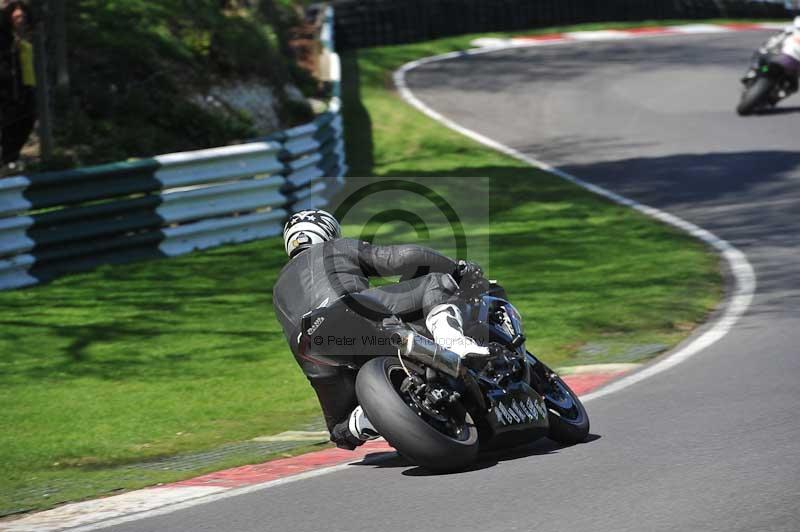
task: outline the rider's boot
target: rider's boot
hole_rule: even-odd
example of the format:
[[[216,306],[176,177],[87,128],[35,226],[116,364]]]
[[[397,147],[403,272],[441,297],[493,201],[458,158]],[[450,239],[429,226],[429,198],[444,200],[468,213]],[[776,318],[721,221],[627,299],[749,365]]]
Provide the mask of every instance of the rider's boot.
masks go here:
[[[463,328],[463,320],[460,310],[454,304],[441,304],[432,308],[426,318],[426,326],[433,336],[435,341],[438,345],[456,353],[463,359],[483,359],[491,356],[489,349],[479,345],[472,339],[464,335]]]
[[[331,432],[331,440],[340,448],[352,450],[361,445],[366,441],[374,439],[380,436],[375,428],[368,419],[361,406],[357,406],[351,413],[348,418],[335,426]]]
[[[378,438],[380,436],[378,432],[367,417],[362,407],[359,404],[351,413],[348,421],[348,425],[350,432],[363,441],[366,441]]]

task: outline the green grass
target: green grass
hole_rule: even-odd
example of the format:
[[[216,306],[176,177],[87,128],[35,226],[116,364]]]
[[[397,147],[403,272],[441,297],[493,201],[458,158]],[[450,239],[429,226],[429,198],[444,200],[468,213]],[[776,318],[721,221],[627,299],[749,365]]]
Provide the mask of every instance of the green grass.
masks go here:
[[[50,285],[0,294],[0,353],[0,404],[5,405],[0,414],[0,477],[2,481],[0,508],[31,501],[14,501],[14,490],[64,477],[78,477],[116,489],[113,478],[105,479],[103,471],[141,459],[218,446],[223,443],[273,433],[307,422],[318,415],[315,397],[289,353],[271,309],[271,287],[284,260],[281,242],[273,241],[224,248],[175,259],[118,267],[108,267],[89,274],[65,278]]]
[[[230,246],[175,259],[104,268],[31,289],[0,293],[0,509],[43,508],[62,501],[191,476],[203,471],[152,473],[135,481],[119,481],[118,467],[142,460],[204,449],[296,427],[318,416],[317,400],[288,351],[271,308],[271,287],[284,260],[280,239]],[[407,60],[466,47],[473,35],[417,44],[371,49],[344,55],[346,123],[351,174],[418,178],[458,205],[491,206],[491,223],[481,225],[479,217],[464,219],[478,255],[487,257],[487,274],[502,281],[527,321],[529,347],[555,366],[587,362],[577,349],[587,342],[605,342],[615,346],[646,343],[675,344],[717,304],[721,293],[717,257],[688,237],[514,160],[491,151],[435,123],[404,104],[389,86],[390,72]],[[407,225],[391,224],[379,228],[380,240],[419,240]],[[28,494],[25,490],[62,483],[71,485],[47,498]],[[435,229],[428,242],[450,251],[445,234]],[[371,215],[380,204],[362,208],[355,220]],[[351,223],[344,228],[353,237],[356,226]],[[616,347],[602,361],[614,360]],[[412,199],[398,206],[414,207]]]

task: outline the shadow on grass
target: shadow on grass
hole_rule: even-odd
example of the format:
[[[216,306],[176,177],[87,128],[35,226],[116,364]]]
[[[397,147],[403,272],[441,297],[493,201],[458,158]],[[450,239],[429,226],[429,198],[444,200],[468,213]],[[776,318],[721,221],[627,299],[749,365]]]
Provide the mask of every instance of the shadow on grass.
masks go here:
[[[265,355],[258,349],[241,350],[229,349],[206,352],[198,348],[212,333],[222,344],[264,346],[281,339],[277,325],[252,319],[255,311],[261,314],[271,306],[271,286],[285,261],[279,242],[256,242],[200,252],[184,257],[133,264],[104,267],[88,273],[69,276],[47,285],[3,293],[0,326],[3,332],[0,345],[14,363],[13,378],[35,379],[90,377],[115,380],[126,379],[186,377],[202,370],[196,363],[213,356],[218,362],[257,361]],[[173,345],[159,353],[158,338],[185,338],[181,345]],[[117,346],[111,352],[102,348],[110,345]]]
[[[341,55],[342,67],[342,94],[343,106],[342,111],[345,134],[346,159],[350,168],[349,175],[360,176],[368,176],[372,174],[374,164],[373,153],[372,120],[368,111],[363,103],[361,95],[361,80],[359,63],[357,51],[352,51]]]

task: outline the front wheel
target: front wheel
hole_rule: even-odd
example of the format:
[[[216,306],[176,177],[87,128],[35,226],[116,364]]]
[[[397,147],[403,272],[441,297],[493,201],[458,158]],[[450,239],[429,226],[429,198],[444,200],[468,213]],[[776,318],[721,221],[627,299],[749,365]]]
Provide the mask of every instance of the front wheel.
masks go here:
[[[544,399],[548,410],[549,430],[548,437],[557,442],[569,445],[580,443],[586,440],[590,427],[588,415],[583,405],[577,395],[559,376],[543,363],[528,353],[528,357],[530,372],[530,384]]]
[[[569,445],[580,443],[586,440],[590,427],[588,415],[578,396],[571,389],[558,375],[552,372],[544,391],[545,403],[548,409],[550,427],[548,437],[557,442]]]
[[[774,81],[765,77],[759,77],[745,90],[737,108],[737,113],[742,116],[752,114],[758,107],[767,103],[770,94],[774,86]]]
[[[433,409],[423,404],[408,391],[408,376],[396,357],[378,357],[366,363],[359,371],[356,381],[356,392],[360,403],[370,421],[384,438],[400,453],[418,465],[434,471],[453,471],[463,469],[475,461],[478,451],[478,431],[469,415],[460,404],[451,405],[446,409]]]

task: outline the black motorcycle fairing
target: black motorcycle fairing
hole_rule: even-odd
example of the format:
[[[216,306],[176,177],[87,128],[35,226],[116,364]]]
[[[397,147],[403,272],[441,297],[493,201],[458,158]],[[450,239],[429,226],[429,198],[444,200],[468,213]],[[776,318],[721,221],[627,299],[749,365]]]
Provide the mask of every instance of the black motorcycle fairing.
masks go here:
[[[772,57],[760,66],[760,74],[771,79],[780,80],[784,79],[788,77],[784,66],[773,57]]]
[[[408,328],[424,333],[420,327],[403,322],[377,301],[362,292],[343,296],[324,307],[317,308],[302,317],[299,344],[300,356],[327,365],[343,365],[358,367],[374,356],[395,356],[398,348],[392,342],[391,334],[399,328]],[[518,313],[508,301],[499,297],[506,294],[502,288],[494,282],[487,290],[487,295],[474,298],[464,307],[465,333],[483,345],[493,341],[508,344],[515,338],[509,331],[515,330],[522,335],[522,324]],[[511,329],[501,329],[491,322],[491,313],[503,309],[511,317]],[[524,345],[519,352],[524,354]]]
[[[393,343],[392,332],[403,323],[374,300],[359,293],[344,296],[327,306],[316,309],[303,316],[301,323],[301,333],[299,341],[299,356],[324,365],[348,366],[356,369],[372,358],[379,356],[397,356],[397,346]],[[388,322],[387,326],[382,325]]]
[[[778,81],[789,80],[790,77],[780,59],[780,54],[772,53],[763,53],[759,51],[754,54],[750,67],[741,81],[747,86],[753,82],[757,77],[766,77]]]
[[[517,381],[505,388],[495,387],[484,392],[489,406],[488,412],[482,417],[479,432],[485,445],[493,447],[510,445],[523,441],[529,441],[545,435],[549,427],[548,411],[543,397],[525,382]]]
[[[486,286],[482,295],[472,296],[464,311],[466,334],[485,344],[490,341],[499,342],[509,348],[509,354],[494,360],[484,368],[468,368],[462,378],[454,378],[405,360],[405,364],[412,372],[425,378],[429,383],[441,385],[461,395],[463,404],[478,427],[482,447],[493,448],[529,441],[547,434],[549,423],[544,396],[532,384],[530,374],[536,362],[525,350],[521,316],[505,298],[503,288],[495,283]],[[316,309],[303,317],[299,343],[300,356],[320,364],[346,366],[356,370],[375,357],[398,355],[396,332],[415,328],[376,306],[374,301],[366,300],[358,293],[335,301],[327,306]],[[368,308],[371,313],[362,313],[363,307]]]
[[[524,356],[524,332],[521,318],[517,310],[508,300],[504,288],[495,282],[486,282],[480,295],[476,297],[468,297],[468,303],[465,308],[464,316],[465,326],[465,334],[485,346],[490,342],[499,342]]]

